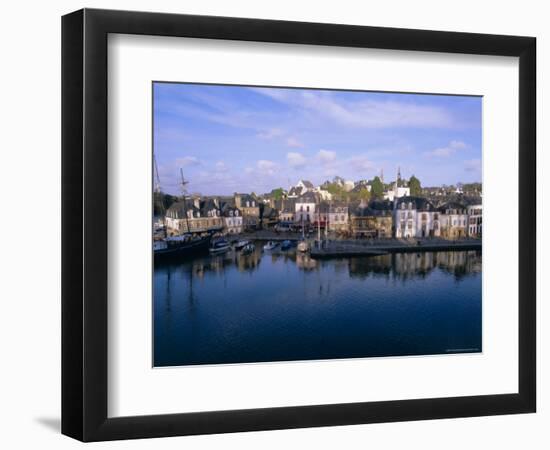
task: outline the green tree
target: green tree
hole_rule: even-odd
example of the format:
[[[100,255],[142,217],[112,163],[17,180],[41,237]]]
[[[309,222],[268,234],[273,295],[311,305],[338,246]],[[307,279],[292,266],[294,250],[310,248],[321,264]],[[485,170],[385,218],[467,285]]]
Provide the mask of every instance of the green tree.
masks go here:
[[[382,182],[378,176],[377,176],[372,180],[371,185],[371,197],[374,199],[381,199],[383,196],[384,190],[384,186]]]
[[[271,196],[272,196],[274,200],[280,200],[283,196],[284,191],[283,188],[279,187],[280,188],[273,189],[271,192]]]
[[[334,200],[342,200],[344,196],[346,193],[343,187],[336,183],[329,183],[326,188],[327,191],[331,194],[332,194]]]
[[[417,196],[421,195],[422,190],[420,180],[413,175],[412,175],[409,180],[409,184],[410,192],[411,196]]]

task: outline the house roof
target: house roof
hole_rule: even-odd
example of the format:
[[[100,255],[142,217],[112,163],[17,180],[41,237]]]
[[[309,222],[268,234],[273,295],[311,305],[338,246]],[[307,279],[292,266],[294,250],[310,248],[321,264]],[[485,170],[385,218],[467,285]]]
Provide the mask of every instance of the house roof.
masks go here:
[[[464,204],[456,202],[449,202],[442,205],[438,208],[439,211],[443,213],[450,209],[453,210],[466,210],[466,206]]]
[[[311,192],[306,192],[297,199],[297,203],[315,203],[317,200],[317,198],[315,194]]]
[[[421,211],[432,211],[436,209],[432,203],[428,199],[421,197],[410,196],[406,196],[395,200],[396,204],[396,209],[400,209],[403,202],[407,208],[409,203],[412,203],[413,209]]]
[[[303,184],[308,188],[314,188],[314,186],[310,181],[306,180],[300,180],[302,184]]]
[[[194,214],[196,212],[200,212],[200,209],[195,206],[192,200],[182,201],[184,200],[173,203],[167,210],[167,215],[171,216],[170,215],[175,213],[178,217],[182,218],[186,216],[186,211],[192,210]]]

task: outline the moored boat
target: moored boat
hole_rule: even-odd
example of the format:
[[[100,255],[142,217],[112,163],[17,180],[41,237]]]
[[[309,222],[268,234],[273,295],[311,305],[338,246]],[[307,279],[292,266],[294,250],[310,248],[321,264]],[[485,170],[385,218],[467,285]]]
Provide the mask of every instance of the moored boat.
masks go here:
[[[300,241],[297,246],[297,250],[304,253],[305,252],[309,251],[309,244],[306,242],[308,241]]]
[[[223,253],[231,249],[231,247],[228,241],[224,240],[219,240],[215,242],[214,242],[211,247],[210,249],[210,253],[215,254]]]
[[[182,258],[207,252],[210,245],[211,238],[210,236],[202,237],[195,237],[187,234],[185,235],[169,237],[162,240],[154,241],[153,246],[154,262],[160,262],[166,260],[177,258]]]
[[[241,250],[242,249],[250,243],[248,240],[239,240],[238,242],[234,244],[234,248],[237,250]]]
[[[255,250],[255,245],[250,243],[243,247],[242,252],[243,255],[247,255],[253,253]]]
[[[264,245],[263,248],[265,250],[272,250],[277,247],[278,243],[273,241],[270,241]]]

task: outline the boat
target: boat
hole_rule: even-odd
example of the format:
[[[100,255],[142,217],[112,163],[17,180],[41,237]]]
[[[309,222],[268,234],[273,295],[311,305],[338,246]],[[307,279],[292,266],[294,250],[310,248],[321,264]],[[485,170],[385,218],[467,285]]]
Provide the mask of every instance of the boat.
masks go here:
[[[281,250],[289,250],[292,246],[292,242],[290,240],[286,240],[282,242],[281,246]]]
[[[277,248],[278,243],[273,241],[270,241],[264,245],[263,248],[265,250],[273,250],[276,246]]]
[[[160,240],[154,241],[153,246],[154,261],[159,262],[174,259],[184,258],[188,256],[197,255],[203,253],[207,253],[210,245],[211,236],[201,237],[197,237],[187,234],[183,235],[170,237]]]
[[[241,250],[242,249],[250,243],[248,240],[239,240],[234,244],[234,248],[237,250]]]
[[[309,251],[309,243],[308,245],[307,241],[300,241],[297,246],[297,250],[303,253]]]
[[[255,250],[255,245],[250,243],[243,247],[242,252],[243,255],[247,255],[253,253]]]
[[[231,247],[228,241],[224,240],[219,240],[215,242],[214,242],[211,247],[210,249],[210,253],[215,254],[223,253],[231,249]]]

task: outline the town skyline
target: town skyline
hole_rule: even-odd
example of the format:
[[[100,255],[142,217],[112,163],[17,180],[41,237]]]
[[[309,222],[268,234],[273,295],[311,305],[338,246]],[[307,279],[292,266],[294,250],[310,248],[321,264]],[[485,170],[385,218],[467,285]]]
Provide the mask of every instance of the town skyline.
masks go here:
[[[154,150],[162,192],[174,195],[181,195],[180,167],[189,183],[187,192],[205,195],[230,195],[236,192],[266,193],[276,188],[288,189],[298,180],[308,180],[317,186],[337,176],[353,181],[372,179],[383,172],[385,183],[395,180],[398,167],[404,180],[414,175],[421,180],[423,186],[455,185],[459,183],[482,182],[481,165],[481,97],[476,97],[317,90],[161,83],[154,83]]]

